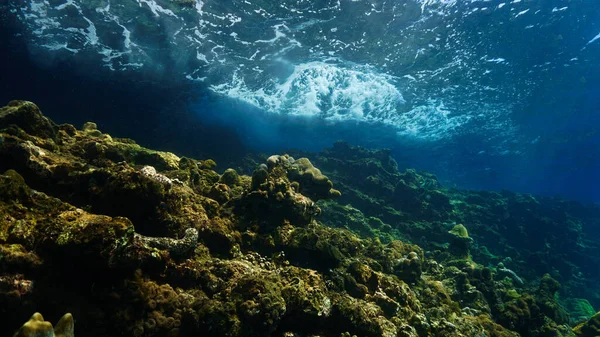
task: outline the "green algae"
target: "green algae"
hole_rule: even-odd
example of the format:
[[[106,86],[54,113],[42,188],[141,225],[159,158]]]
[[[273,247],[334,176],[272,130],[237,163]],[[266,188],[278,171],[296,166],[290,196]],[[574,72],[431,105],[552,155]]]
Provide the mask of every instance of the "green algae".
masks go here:
[[[45,321],[40,313],[36,313],[15,333],[14,337],[74,337],[74,320],[72,314],[65,314],[57,323],[54,327],[49,322]]]
[[[570,317],[570,324],[574,326],[579,324],[591,318],[596,312],[596,311],[593,307],[588,300],[579,298],[570,298],[562,301]]]
[[[575,327],[573,330],[577,336],[586,337],[595,337],[600,335],[600,313],[596,313],[596,314],[592,316],[589,320]]]
[[[409,170],[401,172],[387,151],[372,151],[339,143],[313,160],[279,156],[269,157],[248,176],[231,169],[217,174],[214,160],[197,160],[141,147],[130,140],[113,138],[88,122],[82,131],[68,125],[43,124],[44,118],[32,103],[12,103],[11,111],[23,110],[24,122],[0,124],[2,174],[0,182],[0,238],[0,299],[11,310],[4,313],[8,321],[23,322],[37,306],[56,308],[53,316],[69,307],[80,323],[98,327],[90,336],[99,336],[106,327],[132,336],[185,335],[258,336],[266,335],[343,336],[517,336],[569,336],[568,319],[557,298],[568,268],[576,270],[577,264],[558,264],[560,280],[547,276],[533,277],[521,259],[507,259],[518,251],[523,259],[536,257],[549,266],[548,248],[571,249],[548,237],[534,243],[543,253],[516,249],[518,239],[504,234],[519,232],[530,238],[536,232],[527,227],[528,221],[561,233],[557,220],[542,215],[553,206],[558,214],[573,207],[565,204],[546,206],[544,199],[510,194],[464,192],[444,189],[433,175]],[[570,215],[566,240],[579,246],[588,244],[579,233],[584,227],[581,221]],[[485,255],[487,260],[504,259],[502,268],[485,268],[476,257]],[[512,268],[527,277],[522,285],[513,278]],[[447,231],[455,223],[468,223],[469,231],[464,228]],[[22,125],[39,121],[39,128],[25,129]],[[485,252],[470,259],[469,249]],[[457,243],[468,243],[465,249],[457,249]]]
[[[448,232],[454,236],[461,238],[469,238],[468,232],[465,226],[461,224],[457,224],[459,225],[456,225]]]

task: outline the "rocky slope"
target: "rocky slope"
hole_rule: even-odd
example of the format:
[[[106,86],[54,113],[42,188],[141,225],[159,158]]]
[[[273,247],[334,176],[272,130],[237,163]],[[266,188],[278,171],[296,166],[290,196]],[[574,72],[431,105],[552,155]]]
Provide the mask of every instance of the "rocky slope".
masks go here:
[[[594,318],[574,331],[569,327],[569,317],[556,298],[560,285],[552,271],[531,281],[522,269],[530,262],[519,259],[538,257],[548,267],[558,259],[553,254],[559,248],[570,254],[580,242],[594,253],[577,217],[568,229],[548,216],[548,205],[526,196],[443,190],[433,176],[409,171],[400,174],[385,152],[373,152],[338,144],[331,151],[312,160],[273,155],[257,165],[250,177],[230,169],[217,174],[214,161],[185,158],[144,148],[129,139],[114,138],[87,122],[82,129],[53,123],[32,102],[14,101],[0,109],[0,304],[4,331],[15,332],[36,311],[53,323],[68,312],[75,318],[76,335],[90,336],[469,336],[593,336]],[[541,234],[526,227],[533,221],[543,221],[556,237],[553,242],[547,233],[526,251],[514,243]],[[556,201],[557,212],[582,206]],[[581,268],[575,260],[566,260],[568,268]],[[30,319],[50,326],[37,314]],[[588,211],[590,220],[596,216],[595,210]],[[533,270],[530,275],[538,275],[546,270]],[[511,215],[497,218],[504,210]]]

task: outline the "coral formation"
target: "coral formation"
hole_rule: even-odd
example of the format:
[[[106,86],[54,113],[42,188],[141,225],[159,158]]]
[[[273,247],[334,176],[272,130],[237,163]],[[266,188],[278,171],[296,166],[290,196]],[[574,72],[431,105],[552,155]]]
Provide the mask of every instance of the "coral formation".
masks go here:
[[[470,246],[473,239],[469,237],[468,232],[465,226],[461,224],[457,224],[448,232],[451,236],[450,240],[449,251],[453,254],[461,258],[470,258]]]
[[[600,336],[600,312],[593,316],[586,322],[582,323],[574,328],[574,332],[575,332],[577,336],[586,337],[593,337]]]
[[[177,239],[162,237],[149,237],[136,233],[134,236],[134,240],[139,240],[144,245],[161,250],[165,250],[174,255],[182,255],[187,253],[196,247],[198,240],[198,231],[194,228],[188,228],[185,232],[184,238]]]
[[[305,158],[301,158],[296,161],[288,155],[280,156],[275,155],[268,158],[266,165],[262,164],[253,172],[250,189],[240,200],[238,208],[245,214],[262,223],[261,228],[280,225],[284,220],[288,220],[296,225],[306,225],[311,222],[313,218],[321,213],[320,209],[311,198],[315,200],[335,198],[339,196],[339,192],[333,189],[333,183],[317,169]]]
[[[600,211],[555,200],[542,201],[518,194],[446,190],[433,175],[408,170],[401,173],[387,150],[372,151],[339,143],[315,157],[277,155],[256,160],[251,176],[238,173],[249,171],[228,169],[219,175],[214,161],[193,159],[144,148],[129,139],[115,138],[99,130],[94,123],[88,123],[80,130],[69,124],[57,125],[43,116],[32,102],[14,101],[0,111],[0,304],[0,312],[9,331],[18,331],[20,323],[38,309],[55,317],[69,311],[77,318],[78,327],[89,336],[225,336],[234,337],[267,336],[401,336],[405,337],[466,336],[591,336],[599,315],[588,317],[598,299],[591,298],[577,322],[588,320],[571,332],[569,312],[583,305],[560,305],[563,294],[572,295],[595,274],[597,248],[582,224]],[[30,326],[53,328],[36,315]],[[561,252],[560,259],[551,255],[551,248]],[[518,244],[533,238],[532,247]],[[65,331],[59,323],[53,333]]]
[[[563,301],[564,306],[567,311],[570,315],[570,325],[575,326],[590,319],[596,312],[588,300],[579,298],[570,298]]]
[[[54,328],[50,322],[44,321],[43,316],[39,313],[34,313],[30,319],[14,334],[14,337],[74,337],[74,323],[73,316],[67,312],[58,322]]]

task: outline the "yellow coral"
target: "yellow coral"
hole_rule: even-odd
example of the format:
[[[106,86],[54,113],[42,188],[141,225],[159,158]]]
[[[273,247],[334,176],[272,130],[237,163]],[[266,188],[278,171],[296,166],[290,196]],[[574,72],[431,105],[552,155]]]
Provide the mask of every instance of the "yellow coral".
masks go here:
[[[465,226],[461,224],[456,224],[449,232],[449,233],[455,236],[463,238],[467,238],[469,237],[468,232]]]
[[[35,312],[32,316],[29,321],[24,324],[14,335],[14,337],[74,337],[74,323],[73,316],[69,313],[65,314],[59,321],[54,328],[52,326],[50,322],[44,321],[43,316],[39,313]]]

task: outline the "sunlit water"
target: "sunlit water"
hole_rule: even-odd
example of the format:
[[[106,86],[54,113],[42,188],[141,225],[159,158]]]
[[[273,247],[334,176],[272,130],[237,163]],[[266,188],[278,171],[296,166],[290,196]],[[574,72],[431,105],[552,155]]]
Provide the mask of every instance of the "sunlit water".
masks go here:
[[[190,100],[188,108],[207,120],[236,129],[249,146],[273,152],[291,146],[317,151],[339,137],[355,143],[392,148],[401,165],[435,172],[446,182],[474,188],[506,188],[529,192],[560,195],[588,201],[600,200],[600,193],[588,187],[600,183],[600,157],[598,127],[600,123],[600,2],[588,1],[405,0],[393,1],[183,1],[153,0],[121,1],[37,0],[13,1],[3,4],[23,25],[20,37],[36,62],[50,66],[61,59],[75,61],[80,72],[108,78],[111,74],[126,73],[140,81],[161,79],[190,84],[214,98]]]

